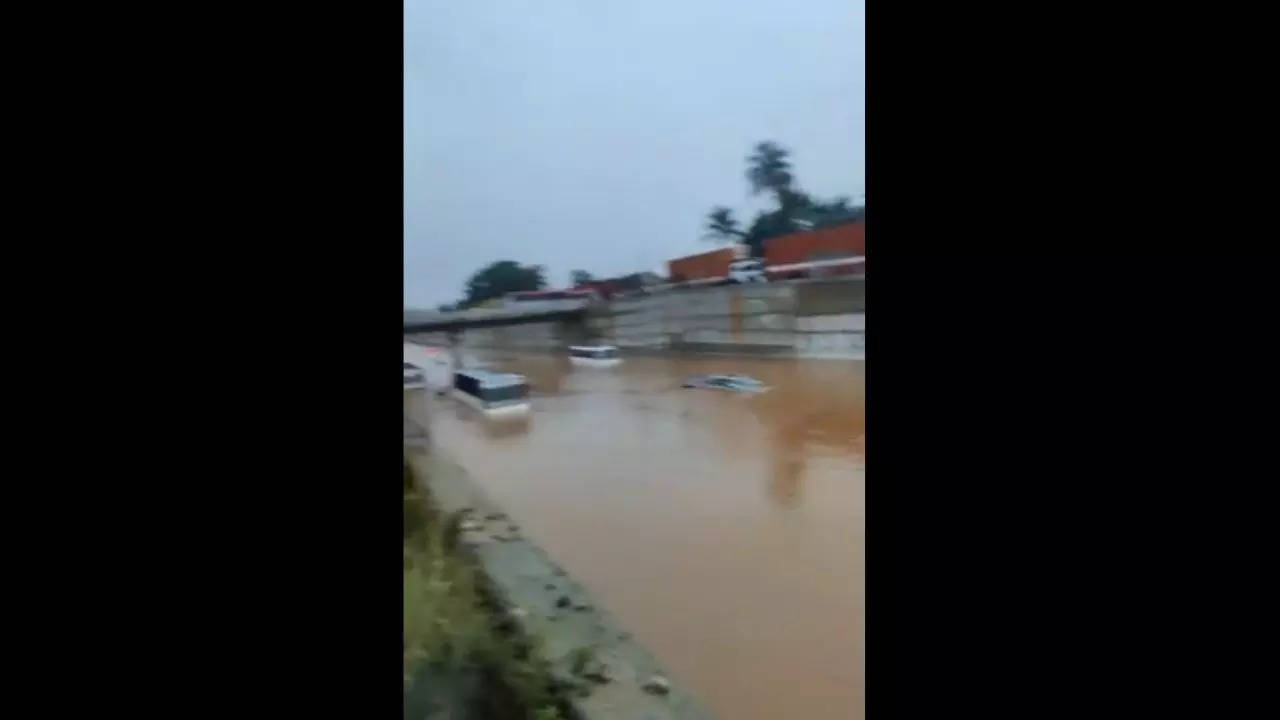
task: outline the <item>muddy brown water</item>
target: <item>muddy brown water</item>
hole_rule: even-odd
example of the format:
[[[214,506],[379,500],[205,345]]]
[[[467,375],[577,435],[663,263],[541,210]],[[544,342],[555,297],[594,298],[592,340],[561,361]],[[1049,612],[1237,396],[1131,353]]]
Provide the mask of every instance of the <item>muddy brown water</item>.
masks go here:
[[[432,400],[431,434],[494,499],[516,516],[525,531],[581,581],[691,690],[723,718],[863,718],[865,466],[863,362],[684,358],[627,358],[621,367],[606,370],[573,368],[564,357],[487,356],[496,368],[524,373],[531,383],[533,411],[529,421],[494,424],[453,400]],[[713,372],[745,372],[774,387],[770,393],[754,396],[678,387],[686,375]]]

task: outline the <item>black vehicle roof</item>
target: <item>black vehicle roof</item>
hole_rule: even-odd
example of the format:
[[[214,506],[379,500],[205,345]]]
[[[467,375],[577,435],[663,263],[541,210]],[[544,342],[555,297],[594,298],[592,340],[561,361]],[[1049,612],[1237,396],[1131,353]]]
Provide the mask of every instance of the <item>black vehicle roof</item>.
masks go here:
[[[523,376],[518,374],[504,373],[498,373],[487,370],[472,368],[458,370],[455,374],[468,376],[474,378],[483,386],[498,386],[514,384],[525,384],[527,379]]]

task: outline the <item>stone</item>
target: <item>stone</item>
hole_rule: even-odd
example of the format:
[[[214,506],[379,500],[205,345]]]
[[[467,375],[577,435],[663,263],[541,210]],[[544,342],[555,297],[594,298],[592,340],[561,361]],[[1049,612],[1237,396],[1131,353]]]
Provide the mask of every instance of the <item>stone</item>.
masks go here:
[[[669,693],[670,689],[670,684],[668,680],[661,675],[655,674],[644,682],[642,689],[652,694],[665,695]]]
[[[576,677],[573,676],[563,669],[557,668],[552,668],[549,672],[550,677],[553,684],[560,689],[569,690],[575,689],[581,684]]]
[[[458,527],[463,531],[480,531],[484,530],[484,524],[478,521],[469,519],[460,523]]]
[[[555,604],[557,608],[562,608],[569,607],[571,603],[569,596],[561,595],[557,600]]]
[[[626,641],[631,639],[633,633],[627,632],[619,633],[618,638],[621,641]]]
[[[544,585],[544,589],[551,591],[555,590],[556,586],[552,583],[547,583]]]
[[[513,606],[510,610],[510,614],[515,617],[520,618],[527,616],[527,611],[521,607],[517,606]]]
[[[573,609],[576,611],[588,611],[592,609],[592,605],[588,604],[580,601],[573,604]]]
[[[612,670],[605,664],[601,662],[594,662],[589,664],[583,671],[582,676],[600,684],[605,684],[611,682],[613,678]]]
[[[575,675],[581,675],[584,671],[593,661],[593,650],[589,647],[584,646],[576,648],[569,653],[568,658],[570,671]]]
[[[485,515],[485,520],[502,520],[507,518],[507,514],[500,512],[492,512]]]
[[[519,526],[515,524],[511,524],[507,526],[509,531],[514,533],[519,531]]]

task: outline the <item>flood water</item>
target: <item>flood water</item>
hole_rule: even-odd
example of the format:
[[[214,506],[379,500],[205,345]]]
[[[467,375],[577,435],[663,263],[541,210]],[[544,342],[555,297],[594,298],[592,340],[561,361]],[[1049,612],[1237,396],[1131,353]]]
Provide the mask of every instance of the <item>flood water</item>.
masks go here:
[[[485,491],[517,518],[524,531],[580,580],[696,695],[722,718],[863,718],[865,466],[863,362],[628,357],[620,368],[573,369],[567,359],[544,356],[491,356],[494,367],[527,375],[531,385],[534,411],[527,422],[493,425],[455,401],[433,400],[432,439],[468,470]],[[774,387],[766,395],[744,396],[717,390],[679,388],[685,375],[713,372],[745,372]]]

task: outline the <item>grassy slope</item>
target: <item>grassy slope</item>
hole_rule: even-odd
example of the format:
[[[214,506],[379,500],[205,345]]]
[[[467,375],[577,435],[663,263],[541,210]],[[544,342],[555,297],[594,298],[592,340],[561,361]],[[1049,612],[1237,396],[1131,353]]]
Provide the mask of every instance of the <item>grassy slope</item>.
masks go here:
[[[483,587],[483,579],[471,562],[456,550],[458,517],[444,517],[435,510],[406,465],[404,471],[404,683],[406,720],[422,720],[430,717],[553,720],[562,717],[563,701],[556,696],[545,664],[531,641],[518,635]]]

